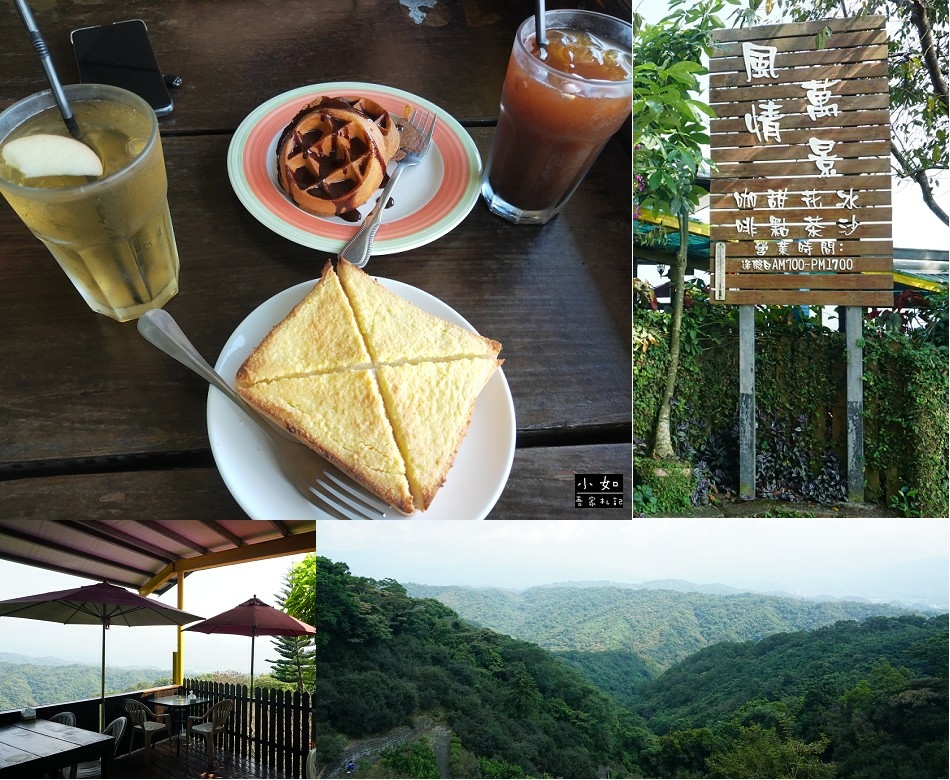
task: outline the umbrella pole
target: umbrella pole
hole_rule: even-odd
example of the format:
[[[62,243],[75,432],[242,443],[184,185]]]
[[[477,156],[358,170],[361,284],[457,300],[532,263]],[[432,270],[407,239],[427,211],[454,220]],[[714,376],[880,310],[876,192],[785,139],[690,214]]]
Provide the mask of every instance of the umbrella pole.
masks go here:
[[[252,698],[253,698],[253,692],[254,688],[253,684],[254,678],[254,655],[255,647],[256,629],[252,633],[251,663],[250,676],[250,686]]]
[[[252,714],[251,717],[253,733],[256,739],[256,726],[254,698],[254,687],[253,683],[254,677],[254,658],[256,634],[256,628],[252,628],[251,664],[250,677],[251,710]]]
[[[99,731],[101,732],[104,726],[104,701],[105,679],[106,657],[106,619],[103,619],[102,624],[101,670],[101,685],[99,709]]]

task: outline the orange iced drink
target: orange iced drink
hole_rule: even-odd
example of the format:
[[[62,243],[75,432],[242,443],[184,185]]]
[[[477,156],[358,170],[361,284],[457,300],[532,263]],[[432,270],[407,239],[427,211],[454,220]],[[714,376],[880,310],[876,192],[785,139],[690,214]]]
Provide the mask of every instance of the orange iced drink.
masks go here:
[[[551,11],[546,14],[548,44],[542,47],[536,43],[534,18],[526,20],[520,27],[512,49],[502,93],[499,119],[482,186],[482,194],[492,211],[513,222],[541,224],[550,219],[567,202],[609,138],[621,127],[631,110],[631,24],[606,15],[579,11]]]

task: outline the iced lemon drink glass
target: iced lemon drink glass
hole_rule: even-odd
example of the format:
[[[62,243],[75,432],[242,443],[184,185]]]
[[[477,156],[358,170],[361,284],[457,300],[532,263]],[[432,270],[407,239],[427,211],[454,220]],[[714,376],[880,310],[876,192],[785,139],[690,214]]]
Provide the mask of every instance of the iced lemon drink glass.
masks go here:
[[[45,244],[89,306],[95,311],[122,322],[136,318],[149,309],[162,307],[178,290],[179,260],[167,202],[167,181],[156,115],[144,100],[125,90],[105,85],[81,84],[64,87],[84,140],[102,160],[102,176],[44,176],[25,178],[22,171],[4,162],[3,147],[14,139],[40,134],[69,135],[49,91],[30,96],[0,113],[0,191],[29,229]]]
[[[632,29],[630,23],[599,13],[570,10],[546,12],[545,17],[548,46],[540,47],[536,41],[534,16],[526,20],[518,29],[510,57],[500,103],[500,115],[480,191],[491,211],[515,223],[544,224],[570,199],[610,136],[619,129],[632,110]]]

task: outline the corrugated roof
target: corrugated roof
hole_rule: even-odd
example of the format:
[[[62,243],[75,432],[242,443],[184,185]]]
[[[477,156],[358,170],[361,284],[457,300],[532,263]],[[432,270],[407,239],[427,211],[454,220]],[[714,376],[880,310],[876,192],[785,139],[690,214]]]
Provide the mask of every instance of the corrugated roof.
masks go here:
[[[264,521],[242,520],[204,521],[60,520],[0,520],[0,559],[65,573],[95,581],[105,581],[147,592],[164,592],[172,585],[177,575],[196,569],[315,550],[315,521]]]

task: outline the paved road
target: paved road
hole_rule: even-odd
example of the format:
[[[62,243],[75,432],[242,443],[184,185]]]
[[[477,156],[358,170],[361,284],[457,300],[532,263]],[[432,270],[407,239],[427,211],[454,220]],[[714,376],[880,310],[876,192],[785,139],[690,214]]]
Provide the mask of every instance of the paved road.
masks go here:
[[[451,731],[448,727],[434,724],[430,721],[423,721],[412,727],[404,727],[394,730],[383,736],[358,741],[345,749],[337,766],[324,776],[331,778],[346,777],[345,768],[346,764],[351,758],[355,761],[361,759],[375,761],[382,752],[404,743],[413,741],[423,736],[428,736],[433,745],[441,778],[450,778],[449,753],[451,738]]]

